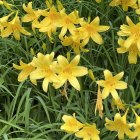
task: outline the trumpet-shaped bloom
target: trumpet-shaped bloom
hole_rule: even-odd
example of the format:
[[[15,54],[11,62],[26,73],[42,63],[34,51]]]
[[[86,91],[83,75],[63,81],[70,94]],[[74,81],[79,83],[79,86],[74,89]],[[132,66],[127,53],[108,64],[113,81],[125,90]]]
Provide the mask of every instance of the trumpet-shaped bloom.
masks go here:
[[[126,89],[127,87],[127,83],[126,83],[122,81],[119,80],[123,77],[124,73],[125,72],[120,72],[120,73],[114,76],[112,74],[109,70],[105,70],[104,72],[105,80],[101,80],[97,81],[97,84],[104,88],[102,92],[102,98],[105,99],[108,95],[109,97],[109,93],[111,93],[111,94],[116,101],[120,100],[120,99],[116,90],[117,89]]]
[[[136,5],[137,1],[138,0],[112,0],[112,1],[109,5],[114,7],[115,6],[122,5],[122,7],[124,11],[128,11],[128,7],[130,7],[136,9],[137,7],[137,3]]]
[[[137,56],[140,56],[140,51],[138,49],[137,44],[133,43],[134,44],[130,44],[132,45],[128,48],[127,48],[124,46],[125,40],[124,40],[120,38],[118,41],[118,43],[120,46],[120,48],[117,48],[117,52],[120,53],[124,53],[129,52],[128,59],[129,63],[132,64],[136,64],[137,62]]]
[[[71,34],[75,29],[75,24],[79,24],[80,20],[83,20],[78,17],[78,12],[76,11],[71,12],[70,14],[66,14],[65,11],[65,9],[64,9],[60,11],[61,17],[60,23],[60,27],[62,27],[61,31],[59,35],[59,38],[62,39],[63,37],[67,32],[68,29]]]
[[[3,38],[8,37],[12,34],[14,35],[12,36],[14,36],[16,40],[20,40],[20,33],[27,35],[30,35],[30,33],[24,29],[21,25],[19,18],[19,16],[17,16],[17,13],[16,15],[12,21],[6,23],[5,27],[6,26],[3,30],[2,29],[1,35]]]
[[[137,140],[140,140],[140,116],[138,116],[138,114],[133,110],[134,113],[136,118],[136,123],[134,125],[135,131],[134,132],[134,136],[137,137]]]
[[[80,50],[84,52],[88,52],[90,50],[82,48],[85,46],[84,42],[81,42],[80,39],[74,40],[72,36],[69,37],[65,36],[62,40],[61,38],[61,42],[63,46],[71,46],[75,53],[78,54],[80,53]]]
[[[64,56],[60,55],[57,58],[58,62],[57,71],[59,80],[58,81],[54,83],[54,86],[56,89],[60,87],[68,80],[73,87],[78,90],[80,90],[80,85],[76,77],[80,77],[86,75],[88,72],[86,67],[81,66],[77,66],[80,60],[80,55],[78,55],[69,63],[67,59]]]
[[[35,68],[36,66],[36,68],[30,75],[31,79],[34,79],[35,80],[44,78],[43,82],[42,87],[45,92],[47,92],[48,88],[48,84],[51,83],[56,80],[57,76],[55,73],[55,69],[57,62],[55,61],[53,61],[54,55],[54,51],[53,53],[45,55],[44,55],[40,53],[38,53],[37,57],[38,58],[34,57],[32,62]]]
[[[90,41],[89,40],[91,36],[92,40],[98,44],[102,44],[103,42],[103,40],[100,34],[99,33],[99,32],[103,32],[108,30],[110,27],[108,26],[100,26],[99,23],[100,25],[100,21],[99,17],[96,17],[91,23],[83,22],[81,23],[81,27],[79,29],[81,37],[84,41],[85,43],[86,41],[85,45],[86,44]]]
[[[101,132],[96,129],[96,124],[91,125],[87,124],[81,129],[81,130],[75,133],[75,136],[79,138],[83,138],[83,140],[100,140],[99,133]]]
[[[50,39],[52,34],[52,33],[56,32],[57,27],[61,26],[60,25],[60,22],[61,16],[59,12],[58,13],[56,9],[53,5],[46,14],[46,17],[41,21],[39,26],[38,27],[40,32],[46,32],[48,35]]]
[[[62,130],[64,130],[69,133],[74,133],[78,131],[80,130],[78,129],[81,129],[84,125],[75,118],[75,115],[72,116],[64,115],[62,118],[65,123],[65,125],[64,123],[61,127]]]
[[[108,118],[105,119],[106,123],[105,124],[106,128],[111,131],[116,131],[118,134],[118,138],[121,140],[125,139],[124,138],[124,134],[126,134],[129,138],[133,138],[134,137],[134,133],[129,129],[132,127],[132,124],[128,124],[126,120],[126,115],[127,117],[128,109],[125,114],[121,117],[122,116],[118,113],[115,115],[114,120],[114,121],[109,120]]]
[[[131,19],[130,19],[127,15],[126,20],[128,24],[129,25],[122,24],[124,25],[121,25],[120,29],[122,30],[118,32],[118,35],[121,36],[125,36],[129,37],[125,40],[124,47],[126,47],[128,49],[132,44],[136,44],[140,52],[140,22],[136,24],[133,23]]]
[[[34,30],[35,27],[37,27],[39,26],[35,24],[37,23],[39,17],[42,15],[45,15],[46,13],[46,11],[44,10],[39,10],[41,9],[37,10],[32,9],[32,2],[29,2],[27,6],[24,4],[23,5],[24,12],[25,10],[27,13],[22,19],[23,22],[31,22],[32,20],[32,29]]]
[[[0,19],[0,31],[2,32],[4,28],[5,26],[6,28],[7,22],[9,18],[13,13],[12,11],[12,13],[8,14],[10,15],[4,16],[1,18]]]
[[[32,63],[27,64],[21,61],[23,60],[20,60],[20,61],[20,65],[19,66],[15,64],[13,64],[13,67],[18,70],[21,70],[20,74],[18,76],[18,81],[21,82],[27,79],[27,78],[30,74],[32,72],[36,69],[35,68],[32,64]],[[37,83],[35,81],[31,79],[31,81],[35,84]]]

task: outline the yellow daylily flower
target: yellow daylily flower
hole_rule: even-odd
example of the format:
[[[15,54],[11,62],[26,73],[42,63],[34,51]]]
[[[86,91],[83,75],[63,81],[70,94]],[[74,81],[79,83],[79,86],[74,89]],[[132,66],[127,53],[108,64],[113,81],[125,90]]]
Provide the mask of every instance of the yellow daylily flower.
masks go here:
[[[130,7],[136,9],[137,7],[137,0],[112,0],[109,5],[114,7],[115,6],[122,5],[122,7],[124,11],[128,11],[128,7]]]
[[[59,11],[58,13],[56,9],[53,5],[46,14],[46,17],[41,21],[39,26],[38,27],[40,32],[46,32],[47,33],[49,38],[51,38],[52,33],[55,33],[58,26],[59,27],[60,26],[60,22],[61,16]]]
[[[80,20],[80,18],[78,16],[78,11],[74,11],[69,14],[66,14],[65,9],[64,9],[60,11],[61,17],[60,23],[60,27],[62,27],[61,31],[59,35],[59,38],[62,39],[67,32],[67,30],[71,33],[76,29],[75,24],[79,24]]]
[[[64,115],[62,118],[65,123],[65,125],[64,123],[61,127],[62,130],[64,130],[69,133],[74,133],[80,130],[84,125],[85,124],[83,124],[76,119],[75,114],[73,114],[73,116]]]
[[[19,18],[19,16],[17,16],[17,13],[16,15],[13,20],[12,20],[9,22],[7,22],[6,27],[2,30],[1,35],[3,38],[8,37],[12,34],[14,35],[12,36],[14,36],[16,40],[20,40],[20,33],[27,35],[30,35],[30,33],[24,29],[21,25]]]
[[[100,25],[100,21],[99,17],[96,17],[91,23],[83,22],[81,23],[81,27],[79,27],[79,31],[82,39],[83,39],[86,45],[89,41],[89,40],[91,36],[92,40],[98,44],[102,44],[103,42],[103,40],[100,34],[99,33],[99,32],[103,32],[108,30],[110,27],[108,26],[100,26],[99,23]]]
[[[128,88],[127,87],[127,83],[119,80],[123,77],[124,73],[125,72],[121,72],[113,77],[112,73],[108,70],[105,70],[104,72],[105,80],[101,80],[97,81],[97,84],[104,88],[102,92],[102,98],[105,99],[108,95],[109,97],[109,93],[111,93],[111,94],[116,101],[119,101],[120,99],[116,90],[117,89],[121,89],[119,90],[124,89]]]
[[[7,26],[7,22],[9,18],[13,13],[12,11],[12,13],[8,14],[10,15],[4,16],[1,18],[0,19],[0,31],[2,32],[5,26],[6,27]]]
[[[36,69],[35,68],[32,64],[33,63],[29,63],[27,64],[23,62],[22,61],[21,59],[20,61],[20,65],[13,64],[13,67],[18,70],[21,70],[20,74],[18,76],[18,81],[21,82],[27,79],[27,78],[30,74],[32,72]],[[36,84],[36,81],[31,79],[31,78],[29,79],[33,82],[32,83]]]
[[[35,68],[36,66],[36,68],[30,75],[31,79],[37,80],[38,79],[42,79],[44,78],[42,85],[43,90],[46,92],[48,91],[48,84],[51,83],[57,79],[57,76],[55,72],[56,67],[55,69],[57,62],[55,61],[53,61],[54,56],[54,52],[50,53],[52,54],[43,55],[42,53],[38,53],[37,55],[37,59],[35,56],[32,61],[32,62]]]
[[[130,19],[127,15],[126,20],[128,24],[129,25],[122,24],[124,25],[121,25],[120,29],[122,30],[118,32],[119,37],[120,36],[124,36],[129,37],[125,40],[124,47],[126,47],[128,49],[132,44],[136,44],[140,52],[140,22],[136,24],[133,23],[131,19]]]
[[[62,39],[61,37],[61,42],[63,46],[71,46],[72,48],[76,54],[80,54],[80,50],[84,52],[88,52],[90,50],[82,48],[85,46],[84,42],[81,42],[80,39],[75,41],[72,36],[68,37],[66,36]]]
[[[136,118],[136,123],[134,125],[135,130],[134,131],[134,136],[137,137],[137,140],[140,140],[140,116],[138,116],[138,114],[133,110],[134,113]]]
[[[134,137],[134,133],[129,129],[132,127],[132,124],[128,124],[126,120],[126,115],[127,117],[128,109],[122,117],[121,116],[119,113],[115,114],[114,121],[112,121],[107,118],[104,120],[106,121],[105,125],[108,130],[113,131],[117,131],[118,135],[118,137],[120,140],[124,140],[124,134],[126,134],[129,138],[133,138]]]
[[[80,91],[80,85],[76,77],[80,77],[86,75],[88,72],[87,68],[82,66],[77,66],[80,60],[80,55],[75,56],[73,60],[69,63],[67,59],[63,56],[61,55],[60,54],[57,58],[58,63],[57,70],[59,81],[58,81],[53,84],[56,89],[59,88],[64,85],[64,83],[68,80],[72,86],[76,89]]]
[[[129,63],[132,64],[136,64],[137,62],[137,56],[140,56],[140,51],[138,49],[137,44],[134,43],[132,44],[131,45],[129,48],[127,48],[124,46],[125,42],[126,41],[121,38],[119,38],[118,43],[120,46],[120,48],[117,48],[117,52],[120,53],[124,53],[129,52],[128,59]]]
[[[14,5],[10,4],[4,0],[0,0],[0,5],[4,5],[8,10],[13,11],[13,9],[11,7]]]
[[[88,125],[90,124],[85,124],[85,126],[79,131],[75,133],[75,136],[79,138],[83,138],[83,140],[100,140],[99,133],[101,132],[96,129],[96,124]]]
[[[46,11],[44,10],[39,10],[41,9],[36,10],[32,9],[32,2],[29,2],[27,6],[24,4],[23,5],[24,12],[25,10],[27,13],[22,19],[23,22],[31,22],[32,20],[32,29],[34,32],[34,28],[39,26],[38,19],[41,15],[45,15],[46,13]]]

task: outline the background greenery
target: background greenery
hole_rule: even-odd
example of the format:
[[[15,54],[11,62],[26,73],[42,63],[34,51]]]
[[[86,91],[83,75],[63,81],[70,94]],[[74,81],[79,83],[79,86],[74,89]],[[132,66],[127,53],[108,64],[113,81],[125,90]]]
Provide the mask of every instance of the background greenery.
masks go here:
[[[82,91],[78,92],[70,86],[68,90],[69,101],[61,94],[59,90],[54,90],[50,84],[48,93],[44,93],[41,87],[41,82],[39,82],[37,86],[32,85],[30,81],[27,80],[21,84],[17,80],[19,72],[12,68],[12,63],[18,64],[20,59],[27,63],[31,61],[33,56],[30,50],[33,49],[36,53],[41,52],[45,54],[52,51],[56,52],[55,58],[60,54],[66,56],[67,51],[71,51],[71,56],[76,55],[68,48],[62,46],[57,36],[54,36],[54,44],[50,43],[47,36],[36,31],[36,34],[31,31],[33,36],[22,36],[20,41],[16,41],[13,37],[7,38],[0,38],[0,140],[72,140],[79,140],[73,135],[67,134],[59,129],[63,122],[61,117],[65,114],[72,114],[75,112],[77,117],[81,122],[96,123],[98,128],[101,132],[100,136],[102,140],[116,140],[116,133],[112,133],[106,130],[104,126],[104,118],[107,117],[111,119],[118,110],[111,108],[111,97],[104,101],[104,116],[102,120],[94,113],[97,93],[97,87],[96,82],[93,82],[87,75],[83,78],[79,79],[82,86]],[[90,50],[88,53],[81,53],[81,59],[80,64],[85,66],[93,70],[96,80],[104,78],[103,75],[103,70],[108,69],[115,74],[123,71],[125,72],[124,79],[122,79],[128,83],[128,89],[120,92],[119,91],[121,99],[129,106],[135,105],[139,103],[140,95],[140,61],[135,65],[129,65],[127,58],[127,54],[117,54],[116,48],[118,47],[117,41],[118,39],[117,32],[121,24],[126,23],[125,19],[126,15],[130,16],[135,23],[138,22],[138,18],[134,11],[130,8],[128,12],[124,12],[120,7],[113,7],[108,6],[110,0],[105,0],[98,5],[94,0],[81,0],[81,2],[77,2],[76,0],[61,0],[68,13],[76,9],[79,11],[79,15],[87,19],[90,15],[91,20],[97,16],[100,17],[102,25],[110,25],[112,29],[102,34],[104,39],[104,45],[97,45],[91,40],[86,47]],[[25,15],[21,5],[29,2],[26,0],[15,0],[11,1],[9,0],[10,3],[14,4],[19,12],[20,16]],[[32,0],[34,8],[45,8],[45,0]],[[1,11],[0,16],[1,17],[10,13],[2,6],[0,6]],[[129,122],[134,122],[134,116],[129,112],[128,117]],[[47,50],[43,51],[42,45],[43,43],[47,44]],[[27,27],[27,30],[30,30],[30,23],[22,24]]]

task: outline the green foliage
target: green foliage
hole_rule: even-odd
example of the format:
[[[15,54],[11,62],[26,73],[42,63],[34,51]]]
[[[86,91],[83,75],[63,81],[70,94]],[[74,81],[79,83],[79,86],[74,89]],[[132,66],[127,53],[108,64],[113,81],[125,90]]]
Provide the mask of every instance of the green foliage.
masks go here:
[[[29,37],[25,36],[21,36],[21,40],[17,41],[13,38],[0,38],[0,112],[0,139],[3,140],[71,140],[78,140],[73,135],[67,134],[60,129],[62,122],[62,116],[65,114],[72,114],[75,112],[77,117],[81,122],[96,123],[98,128],[101,132],[100,136],[101,140],[116,139],[116,133],[109,132],[104,126],[105,121],[104,117],[113,118],[117,109],[111,109],[111,100],[104,100],[104,116],[102,120],[94,113],[97,94],[97,84],[94,82],[87,76],[83,78],[79,79],[82,89],[79,93],[74,89],[70,87],[67,89],[69,99],[68,102],[59,90],[55,90],[50,84],[48,93],[44,93],[39,82],[37,87],[27,80],[22,83],[17,82],[18,72],[12,67],[12,63],[18,64],[19,60],[22,59],[28,63],[33,57],[30,51],[32,47],[37,55],[38,51],[46,54],[52,51],[56,52],[56,55],[60,54],[66,56],[67,51],[70,51],[72,55],[74,55],[73,51],[65,47],[63,47],[57,37],[54,37],[54,43],[51,43],[46,35],[37,31],[34,34],[31,30],[32,36]],[[128,107],[138,104],[140,97],[140,61],[135,65],[129,65],[127,58],[127,54],[118,54],[116,50],[118,46],[117,40],[118,40],[117,32],[121,24],[125,23],[125,19],[126,15],[130,16],[135,21],[137,21],[137,17],[135,13],[132,9],[126,13],[119,7],[113,7],[108,6],[110,0],[105,0],[98,5],[94,0],[81,0],[81,2],[76,2],[76,0],[63,0],[62,2],[67,11],[70,12],[76,8],[79,12],[80,16],[86,18],[90,16],[92,20],[95,16],[99,16],[103,25],[110,25],[111,29],[107,33],[102,33],[104,41],[104,45],[96,45],[91,39],[86,47],[90,50],[88,53],[81,53],[81,64],[93,70],[96,80],[103,78],[103,70],[108,69],[115,74],[122,71],[125,72],[124,81],[128,83],[128,89],[121,92],[120,96],[123,101],[126,102]],[[11,2],[15,7],[15,9],[20,11],[19,13],[21,16],[25,13],[22,9],[22,4],[29,2],[26,0],[16,0]],[[45,8],[44,4],[45,0],[32,0],[33,4],[35,8]],[[0,16],[6,15],[8,12],[5,7],[0,6],[1,11]],[[134,115],[129,114],[129,118],[130,122],[134,122]],[[47,44],[47,50],[44,51],[42,47],[43,43]],[[31,28],[30,24],[24,23],[28,30]]]

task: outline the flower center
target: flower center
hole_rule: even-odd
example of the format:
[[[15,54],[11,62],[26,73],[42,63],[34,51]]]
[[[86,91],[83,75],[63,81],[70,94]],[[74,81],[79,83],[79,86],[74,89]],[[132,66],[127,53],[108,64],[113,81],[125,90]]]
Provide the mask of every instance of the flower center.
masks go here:
[[[116,83],[114,79],[110,79],[106,81],[106,85],[111,88],[114,88],[115,84]]]
[[[96,30],[90,25],[87,25],[86,28],[86,29],[90,35],[92,33]]]
[[[71,75],[72,73],[72,71],[70,67],[69,66],[67,67],[63,70],[63,74],[67,77]]]
[[[71,24],[72,22],[72,20],[68,17],[66,17],[65,20],[65,24]]]
[[[46,74],[46,77],[48,77],[52,75],[53,73],[51,69],[49,68],[46,68],[42,69],[42,74],[43,72],[45,76]]]

